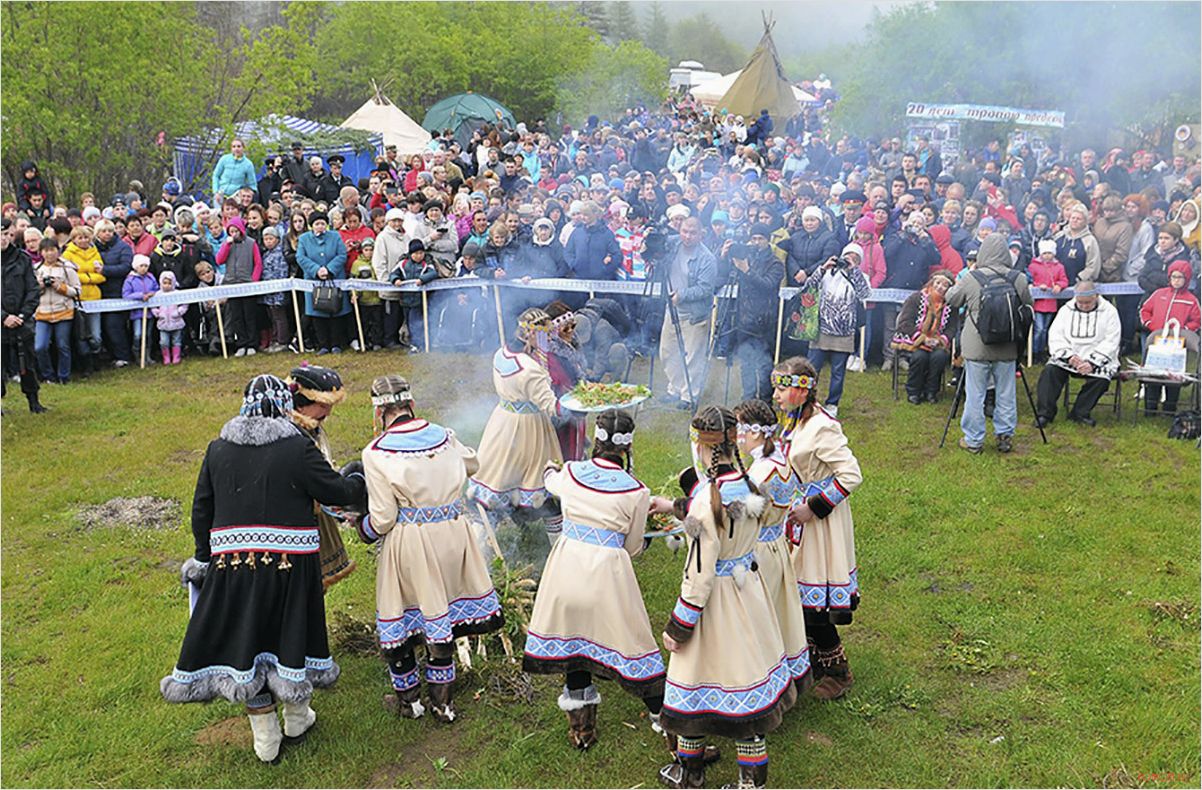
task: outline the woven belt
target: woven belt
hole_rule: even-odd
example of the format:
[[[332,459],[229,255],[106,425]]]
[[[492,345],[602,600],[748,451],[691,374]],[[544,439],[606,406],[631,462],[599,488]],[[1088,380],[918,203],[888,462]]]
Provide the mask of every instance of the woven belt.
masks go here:
[[[604,547],[622,549],[625,544],[625,534],[608,529],[586,525],[563,518],[562,536],[590,544]]]
[[[759,534],[758,542],[765,543],[772,542],[783,535],[783,524],[762,527]]]
[[[448,504],[439,506],[398,508],[396,523],[403,523],[407,524],[440,522],[453,520],[461,516],[464,512],[464,501],[460,498]]]
[[[715,567],[715,573],[719,576],[731,576],[736,568],[741,565],[750,570],[755,558],[754,550],[741,556],[727,559],[721,559],[716,562]]]
[[[541,410],[534,402],[528,401],[516,401],[500,400],[500,406],[507,411],[518,414],[530,414],[537,413]]]

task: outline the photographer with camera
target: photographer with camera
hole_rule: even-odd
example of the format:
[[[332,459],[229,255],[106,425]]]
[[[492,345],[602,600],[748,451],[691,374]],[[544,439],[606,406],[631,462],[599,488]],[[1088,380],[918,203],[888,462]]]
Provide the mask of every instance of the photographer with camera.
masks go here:
[[[779,261],[769,245],[767,227],[760,223],[751,227],[750,243],[746,245],[727,240],[722,251],[722,257],[731,267],[738,290],[732,323],[734,356],[738,360],[744,400],[756,399],[770,400],[772,395],[771,376],[777,293],[784,276],[784,264]]]
[[[831,369],[830,383],[824,408],[832,417],[837,416],[843,389],[848,358],[854,353],[858,311],[872,291],[860,265],[864,252],[858,244],[850,243],[844,247],[840,256],[829,258],[814,274],[821,277],[821,295],[819,303],[819,337],[810,344],[809,358],[817,372],[821,370],[825,361],[829,361]]]
[[[54,239],[44,239],[38,247],[44,259],[34,272],[40,289],[39,304],[34,316],[36,320],[34,348],[43,382],[68,384],[71,368],[71,337],[77,300],[82,289],[78,273],[74,265],[60,261],[61,253]],[[58,350],[57,372],[51,364],[50,347],[52,338]]]

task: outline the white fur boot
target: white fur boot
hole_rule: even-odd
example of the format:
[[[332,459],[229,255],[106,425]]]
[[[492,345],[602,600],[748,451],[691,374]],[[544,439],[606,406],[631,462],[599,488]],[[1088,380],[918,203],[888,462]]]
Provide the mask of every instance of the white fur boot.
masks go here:
[[[278,716],[273,706],[269,711],[258,713],[247,713],[253,735],[254,750],[258,759],[264,762],[273,763],[277,761],[283,737]]]
[[[316,714],[311,707],[308,700],[302,703],[283,703],[283,729],[284,737],[290,740],[299,739],[303,737],[316,721]]]

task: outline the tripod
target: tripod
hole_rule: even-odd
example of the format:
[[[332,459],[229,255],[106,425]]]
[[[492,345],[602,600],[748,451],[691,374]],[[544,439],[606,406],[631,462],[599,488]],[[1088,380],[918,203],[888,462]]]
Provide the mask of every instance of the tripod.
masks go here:
[[[965,381],[968,374],[966,367],[961,369],[961,373],[957,383],[957,387],[938,447],[943,448],[953,419],[965,395]],[[1021,380],[1033,413],[1037,414],[1035,402],[1025,375],[1025,371],[1021,363],[1016,360],[1016,375]],[[1043,428],[1037,420],[1036,424],[1044,444],[1048,444],[1048,440]]]
[[[720,304],[717,314],[713,341],[707,350],[706,364],[704,370],[703,382],[708,380],[708,375],[710,362],[722,343],[729,338],[734,338],[732,342],[723,348],[725,355],[725,374],[723,404],[727,405],[729,399],[730,381],[734,354],[738,343],[736,329],[731,325],[731,315],[734,311],[736,298],[731,296],[723,300],[719,295]],[[730,273],[725,287],[732,290],[737,289],[737,270],[732,264]]]

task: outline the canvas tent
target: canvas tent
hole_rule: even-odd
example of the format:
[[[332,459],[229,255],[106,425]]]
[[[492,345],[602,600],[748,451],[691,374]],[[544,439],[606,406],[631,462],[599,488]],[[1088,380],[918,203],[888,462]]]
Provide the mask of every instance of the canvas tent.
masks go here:
[[[377,89],[374,96],[370,98],[356,111],[342,123],[340,127],[379,133],[382,137],[385,145],[396,145],[399,155],[408,155],[425,151],[431,139],[431,134],[390,101]]]
[[[431,132],[440,132],[444,129],[452,129],[456,140],[466,149],[471,139],[472,132],[484,123],[496,124],[504,121],[511,129],[517,125],[512,112],[498,102],[484,95],[468,92],[443,99],[430,107],[422,123],[423,128]]]
[[[705,106],[712,109],[722,109],[720,102],[743,71],[742,69],[734,72],[708,80],[694,87],[690,91],[696,101]],[[798,87],[792,85],[792,92],[797,101],[802,104],[816,103],[817,99],[813,95]]]
[[[749,119],[758,115],[761,109],[767,109],[772,117],[780,119],[789,118],[801,111],[801,107],[792,85],[785,76],[771,34],[774,23],[765,18],[763,35],[748,63],[715,105],[733,113],[743,115]]]
[[[228,151],[228,146],[233,137],[262,144],[271,152],[289,155],[289,146],[296,138],[303,142],[308,135],[337,131],[340,127],[287,115],[269,115],[261,120],[244,122],[236,126],[233,135],[225,135],[221,129],[211,130],[202,136],[177,138],[173,147],[173,173],[189,191],[199,190],[207,193],[209,175],[219,156]],[[378,133],[369,136],[369,150],[357,151],[350,145],[334,143],[318,148],[306,146],[305,156],[318,155],[324,159],[336,153],[346,157],[342,172],[353,181],[369,176],[377,155],[383,153],[383,140]],[[257,174],[263,174],[262,161],[254,161]]]

